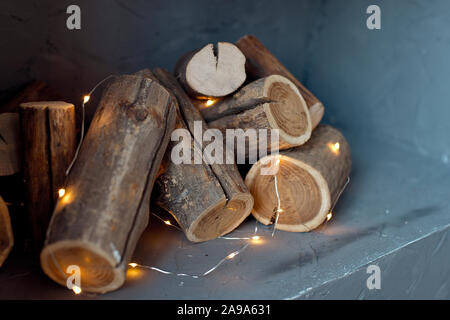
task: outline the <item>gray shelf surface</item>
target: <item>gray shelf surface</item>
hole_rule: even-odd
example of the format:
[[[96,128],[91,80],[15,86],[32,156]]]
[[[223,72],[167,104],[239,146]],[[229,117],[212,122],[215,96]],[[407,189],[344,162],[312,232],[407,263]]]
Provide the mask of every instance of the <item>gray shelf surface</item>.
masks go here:
[[[30,264],[29,257],[12,256],[0,271],[0,298],[6,299],[259,299],[336,298],[450,298],[450,239],[449,235],[450,217],[450,170],[445,161],[426,157],[415,151],[395,143],[344,133],[351,144],[353,155],[353,169],[350,183],[335,208],[332,220],[311,233],[292,233],[277,231],[272,240],[270,227],[259,225],[259,233],[263,238],[262,243],[250,245],[247,250],[206,277],[196,279],[162,274],[149,270],[134,270],[129,273],[125,285],[115,292],[96,296],[74,296],[72,292],[54,283],[41,272],[38,266]],[[199,244],[190,244],[180,231],[166,226],[154,216],[139,243],[133,260],[138,263],[177,272],[196,274],[204,272],[228,253],[242,246],[242,241],[219,239]],[[377,263],[381,270],[381,290],[369,290],[366,286],[366,266]],[[244,237],[254,232],[255,220],[250,217],[229,236]]]

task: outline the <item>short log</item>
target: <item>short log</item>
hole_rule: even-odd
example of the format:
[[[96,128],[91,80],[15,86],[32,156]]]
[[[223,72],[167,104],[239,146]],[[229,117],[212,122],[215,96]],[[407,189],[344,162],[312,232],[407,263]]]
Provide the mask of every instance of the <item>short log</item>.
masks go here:
[[[167,170],[159,178],[155,186],[154,202],[173,215],[190,241],[199,242],[213,239],[230,232],[240,225],[249,214],[253,205],[253,200],[240,175],[235,164],[213,164],[201,154],[193,154],[203,150],[203,145],[197,145],[198,148],[194,148],[194,144],[201,144],[194,139],[194,121],[199,121],[204,129],[208,129],[200,114],[192,104],[189,98],[171,74],[164,69],[155,69],[153,73],[165,87],[169,89],[178,100],[180,110],[178,119],[177,128],[187,129],[190,135],[191,141],[192,158],[199,157],[203,160],[201,164],[174,164],[170,157],[176,143],[172,141],[166,153]]]
[[[223,97],[237,90],[244,82],[246,78],[245,69],[245,58],[241,51],[233,44],[225,42],[219,42],[215,48],[211,43],[202,48],[186,54],[177,62],[174,73],[188,94],[197,99],[205,99],[209,97]]]
[[[26,191],[26,206],[32,230],[33,246],[37,253],[41,250],[50,218],[58,196],[58,189],[63,188],[66,177],[65,172],[73,157],[76,146],[75,111],[73,104],[60,101],[45,101],[21,103],[20,108],[24,153],[24,176]]]
[[[13,246],[14,241],[9,212],[7,206],[0,195],[0,268],[8,256]]]
[[[309,109],[313,129],[318,125],[322,118],[324,113],[324,107],[322,103],[306,88],[292,75],[270,51],[253,35],[246,35],[237,41],[236,45],[246,57],[246,69],[247,77],[253,80],[275,74],[283,76],[287,78],[297,86]]]
[[[146,77],[138,75],[124,75],[115,79],[105,90],[79,153],[78,157],[68,177],[65,196],[58,200],[47,234],[46,244],[41,253],[41,265],[45,273],[52,279],[62,285],[66,285],[66,268],[71,265],[77,265],[81,272],[81,286],[84,291],[102,293],[117,289],[124,283],[126,271],[137,242],[148,222],[149,200],[153,184],[175,123],[175,107],[170,95],[162,86]]]
[[[245,181],[255,200],[255,204],[252,212],[254,217],[262,223],[267,225],[274,222],[274,217],[278,204],[275,190],[274,175],[260,175],[263,162],[280,160],[277,174],[277,182],[282,212],[280,214],[275,228],[282,230],[297,232],[310,231],[323,223],[331,209],[334,205],[347,181],[351,168],[351,162],[350,147],[341,133],[337,130],[329,126],[320,125],[314,131],[310,140],[303,146],[280,152],[280,156],[268,156],[260,160],[252,166],[246,177]]]
[[[308,108],[303,98],[294,84],[286,78],[278,75],[272,75],[267,77],[259,79],[248,84],[232,96],[219,100],[211,106],[206,106],[200,109],[202,115],[210,127],[219,129],[225,133],[225,129],[266,129],[270,132],[273,129],[278,129],[280,138],[278,149],[283,150],[304,144],[310,138],[312,129]],[[259,148],[259,139],[254,141],[249,141],[249,153],[255,152]],[[274,147],[268,143],[268,149],[273,151]]]

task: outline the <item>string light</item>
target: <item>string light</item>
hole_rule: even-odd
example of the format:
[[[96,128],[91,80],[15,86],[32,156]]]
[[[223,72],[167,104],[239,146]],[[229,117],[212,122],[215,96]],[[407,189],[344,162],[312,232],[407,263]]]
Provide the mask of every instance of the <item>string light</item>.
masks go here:
[[[85,95],[83,98],[83,103],[87,103],[90,99],[90,95]]]
[[[129,267],[130,266],[133,268],[137,267],[139,265],[136,263],[129,263]]]
[[[340,143],[338,142],[334,143],[333,145],[333,143],[329,143],[328,145],[330,149],[333,153],[337,155],[338,153],[339,155]]]
[[[163,222],[167,225],[171,225],[171,222],[167,220]]]
[[[205,107],[209,107],[212,106],[215,102],[215,100],[210,99],[208,100],[207,100],[205,104],[207,106]]]
[[[333,213],[331,212],[329,212],[326,217],[327,219],[328,222],[332,217]]]
[[[62,198],[65,194],[65,190],[66,189],[62,188],[58,190],[58,194],[59,198]]]
[[[72,290],[76,295],[80,294],[82,291],[83,290],[79,287],[75,285],[73,285]]]

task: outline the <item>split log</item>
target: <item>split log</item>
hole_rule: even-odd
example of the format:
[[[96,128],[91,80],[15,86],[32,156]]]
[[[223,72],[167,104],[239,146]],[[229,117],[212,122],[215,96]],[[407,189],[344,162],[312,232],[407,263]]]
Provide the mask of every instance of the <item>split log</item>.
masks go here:
[[[177,63],[175,69],[175,74],[188,94],[196,98],[204,99],[210,97],[223,97],[237,90],[244,82],[246,78],[245,69],[245,58],[241,51],[233,44],[224,42],[219,42],[216,49],[211,43],[201,49],[185,54]]]
[[[148,222],[149,200],[154,181],[175,123],[175,107],[170,95],[162,86],[146,77],[137,75],[124,75],[115,79],[105,90],[81,148],[77,159],[68,177],[65,195],[58,202],[53,214],[47,234],[46,244],[41,253],[41,265],[45,273],[52,279],[62,285],[66,285],[66,268],[71,265],[79,266],[81,273],[81,286],[84,291],[104,293],[118,288],[124,283],[126,271],[137,242]]]
[[[73,157],[76,146],[75,111],[74,104],[58,101],[35,102],[21,103],[20,108],[24,153],[24,176],[26,191],[26,203],[28,214],[32,229],[33,245],[36,252],[40,251],[44,242],[46,232],[51,215],[58,196],[58,190],[64,186],[66,176],[65,171]]]
[[[310,138],[312,129],[311,122],[306,104],[297,88],[291,81],[284,77],[277,75],[272,75],[252,82],[245,86],[232,96],[219,100],[210,107],[206,107],[199,109],[202,115],[210,127],[217,128],[224,132],[227,129],[268,129],[269,133],[271,129],[278,129],[280,138],[279,145],[280,150],[290,148],[304,144]],[[259,138],[258,141],[249,141],[249,146],[248,153],[257,152],[259,145]],[[269,144],[267,149],[272,150],[275,149]]]
[[[251,79],[256,79],[266,77],[275,74],[283,76],[287,78],[297,86],[309,109],[313,130],[320,122],[324,113],[324,107],[322,103],[306,88],[292,75],[270,51],[254,36],[250,35],[246,35],[237,41],[236,45],[246,57],[246,69],[247,77]]]
[[[22,144],[20,132],[20,119],[19,114],[10,112],[0,114],[0,176],[12,175],[20,171],[22,166]]]
[[[245,181],[255,200],[255,205],[252,212],[255,218],[262,223],[267,225],[274,222],[274,212],[277,208],[277,200],[274,181],[274,175],[261,175],[260,171],[263,166],[262,162],[280,160],[277,174],[278,188],[282,212],[280,213],[276,227],[281,230],[297,232],[309,231],[320,225],[325,219],[337,200],[346,182],[351,170],[351,158],[349,145],[340,132],[329,126],[320,125],[313,133],[311,139],[303,146],[280,152],[279,156],[268,156],[255,163],[247,174]]]
[[[11,224],[9,213],[9,211],[6,205],[1,196],[0,197],[0,268],[8,256],[13,246],[14,241]]]
[[[155,189],[154,202],[158,205],[172,214],[179,224],[190,241],[199,242],[213,239],[230,232],[240,225],[249,214],[253,205],[253,199],[237,169],[236,164],[221,164],[213,163],[203,152],[205,145],[201,142],[194,139],[194,121],[202,125],[203,130],[208,129],[200,114],[195,108],[186,94],[173,76],[164,69],[155,69],[153,73],[165,87],[171,91],[178,101],[179,105],[179,115],[177,128],[187,129],[188,134],[187,141],[182,141],[192,150],[191,159],[198,157],[204,160],[197,164],[176,164],[170,159],[172,151],[177,143],[172,141],[166,153],[165,157],[168,164],[167,169],[156,182]],[[193,147],[197,143],[197,148]]]

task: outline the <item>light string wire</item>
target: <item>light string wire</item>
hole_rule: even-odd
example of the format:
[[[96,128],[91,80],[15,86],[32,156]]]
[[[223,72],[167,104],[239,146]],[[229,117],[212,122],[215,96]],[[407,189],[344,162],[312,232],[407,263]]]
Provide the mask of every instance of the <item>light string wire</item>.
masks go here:
[[[115,75],[109,75],[96,84],[89,92],[88,94],[83,97],[82,106],[82,117],[81,128],[80,139],[73,158],[71,162],[65,172],[66,176],[69,174],[74,164],[78,157],[79,152],[83,141],[85,133],[84,134],[85,124],[85,105],[90,99],[90,97],[97,88],[105,82],[110,79],[114,77],[118,77]]]

